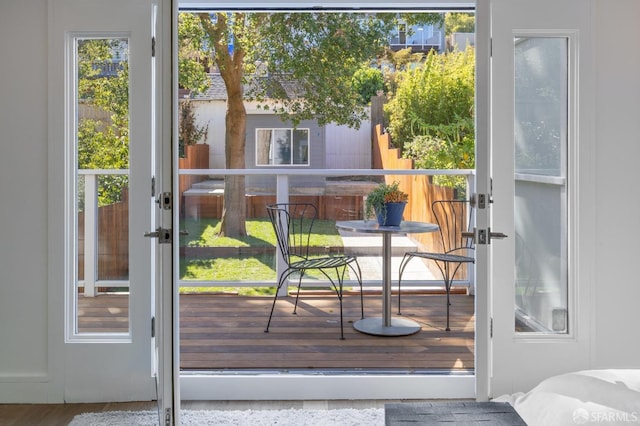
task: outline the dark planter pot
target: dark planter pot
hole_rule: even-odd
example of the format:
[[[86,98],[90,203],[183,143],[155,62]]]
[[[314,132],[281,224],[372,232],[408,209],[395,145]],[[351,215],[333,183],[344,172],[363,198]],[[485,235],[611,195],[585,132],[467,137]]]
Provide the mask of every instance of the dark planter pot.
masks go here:
[[[376,211],[376,215],[378,222],[379,226],[399,226],[402,220],[405,207],[407,203],[405,202],[396,202],[392,203],[387,203],[378,211]]]

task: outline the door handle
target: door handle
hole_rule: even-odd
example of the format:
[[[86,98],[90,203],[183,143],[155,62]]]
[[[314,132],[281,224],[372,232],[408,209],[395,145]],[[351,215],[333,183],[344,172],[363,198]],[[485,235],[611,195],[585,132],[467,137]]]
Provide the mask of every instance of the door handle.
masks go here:
[[[144,233],[144,237],[151,238],[158,238],[160,244],[168,244],[172,242],[172,230],[159,227],[154,231]]]
[[[490,239],[503,239],[508,237],[509,236],[501,232],[491,232],[489,233]]]
[[[484,229],[476,229],[475,227],[473,232],[461,232],[461,237],[471,239],[474,243],[482,245],[489,244],[492,239],[503,239],[509,236],[501,232],[491,232],[490,227],[488,231]]]

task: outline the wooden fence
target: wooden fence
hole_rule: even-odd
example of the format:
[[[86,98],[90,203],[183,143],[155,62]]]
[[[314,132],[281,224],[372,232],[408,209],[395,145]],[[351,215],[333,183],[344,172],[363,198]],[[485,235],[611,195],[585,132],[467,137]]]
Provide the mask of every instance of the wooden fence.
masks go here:
[[[128,280],[129,274],[129,209],[128,196],[124,201],[104,206],[98,208],[97,237],[97,280]],[[78,212],[78,279],[83,281],[85,276],[84,265],[84,238],[85,216],[84,212]]]
[[[431,210],[431,205],[434,200],[454,199],[454,188],[432,185],[430,176],[422,175],[385,175],[386,183],[400,182],[400,188],[410,196],[404,215],[405,220],[435,223],[435,219]],[[374,147],[372,155],[373,163],[373,168],[382,169],[410,170],[414,168],[413,160],[401,158],[400,149],[392,147],[390,135],[382,132],[382,126],[376,124],[374,134]],[[414,234],[414,239],[425,249],[441,251],[442,246],[437,237],[436,233]]]

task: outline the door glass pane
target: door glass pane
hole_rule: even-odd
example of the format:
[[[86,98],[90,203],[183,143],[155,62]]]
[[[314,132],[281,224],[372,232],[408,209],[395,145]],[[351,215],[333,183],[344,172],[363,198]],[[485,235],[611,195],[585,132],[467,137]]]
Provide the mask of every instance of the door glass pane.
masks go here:
[[[515,37],[515,57],[514,71],[515,95],[514,103],[515,121],[514,131],[515,153],[515,189],[514,212],[516,242],[515,261],[515,324],[518,332],[568,333],[567,220],[567,122],[568,40],[562,37]]]
[[[75,132],[76,165],[75,169],[77,253],[77,271],[74,290],[76,297],[76,333],[129,333],[129,207],[128,203],[129,171],[129,107],[128,40],[124,38],[79,38],[75,38],[75,60],[76,84],[75,97],[77,116]]]

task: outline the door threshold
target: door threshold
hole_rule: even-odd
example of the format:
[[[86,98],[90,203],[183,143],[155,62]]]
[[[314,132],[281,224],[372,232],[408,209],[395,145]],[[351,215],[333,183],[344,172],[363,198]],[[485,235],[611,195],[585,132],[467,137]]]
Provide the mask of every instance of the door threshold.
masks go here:
[[[338,400],[351,399],[358,400],[367,399],[371,400],[424,399],[452,399],[475,398],[476,376],[472,373],[424,371],[425,372],[378,371],[374,373],[352,372],[297,372],[289,371],[285,373],[278,371],[266,372],[267,371],[226,371],[222,372],[204,371],[196,371],[180,372],[180,392],[182,400]]]

